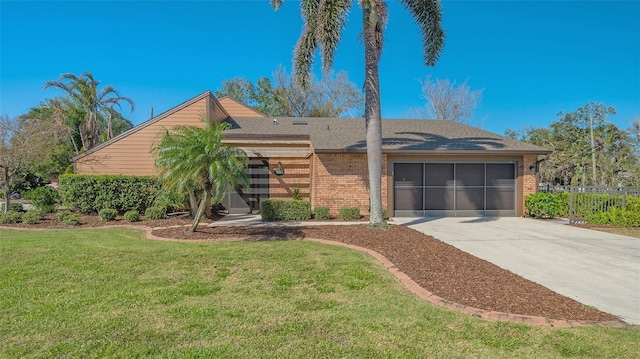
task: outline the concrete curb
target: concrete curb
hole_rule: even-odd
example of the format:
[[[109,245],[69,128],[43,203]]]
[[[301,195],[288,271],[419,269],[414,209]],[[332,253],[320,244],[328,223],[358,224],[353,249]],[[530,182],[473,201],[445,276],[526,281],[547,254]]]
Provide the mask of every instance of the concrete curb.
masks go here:
[[[587,327],[592,326],[612,328],[625,328],[629,325],[621,320],[604,322],[576,320],[561,320],[542,317],[485,310],[463,305],[440,297],[422,287],[399,269],[383,255],[371,249],[336,241],[313,238],[304,238],[303,241],[307,241],[344,247],[362,252],[376,259],[402,283],[408,290],[424,300],[434,305],[482,319],[504,322],[515,322],[544,327]],[[128,225],[117,225],[115,226],[93,227],[83,229],[126,228],[132,228],[144,231],[147,239],[170,242],[183,242],[194,243],[211,242],[208,240],[189,240],[159,237],[154,235],[152,231],[166,227],[155,227]],[[48,229],[36,229],[9,227],[0,226],[0,229],[32,230],[39,231]]]

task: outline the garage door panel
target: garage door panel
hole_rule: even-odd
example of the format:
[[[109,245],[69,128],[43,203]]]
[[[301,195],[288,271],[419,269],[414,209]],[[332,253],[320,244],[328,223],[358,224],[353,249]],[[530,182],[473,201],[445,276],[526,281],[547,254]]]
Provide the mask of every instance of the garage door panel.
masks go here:
[[[400,163],[396,165],[394,171],[394,184],[397,186],[423,186],[423,163]]]
[[[484,180],[485,174],[484,169],[485,167],[483,163],[478,164],[475,163],[471,164],[457,164],[455,170],[455,176],[456,184],[460,186],[484,186],[485,182]]]
[[[513,211],[515,208],[515,189],[512,185],[511,187],[506,186],[502,187],[492,188],[487,188],[486,195],[486,210],[509,210]]]
[[[449,186],[453,185],[454,175],[454,163],[425,163],[425,186]]]
[[[402,210],[421,211],[423,208],[422,188],[396,188],[395,195],[395,210]]]
[[[425,188],[425,210],[454,210],[454,190],[453,186],[448,188]]]
[[[480,211],[484,209],[484,188],[470,187],[456,187],[456,210],[467,210]]]

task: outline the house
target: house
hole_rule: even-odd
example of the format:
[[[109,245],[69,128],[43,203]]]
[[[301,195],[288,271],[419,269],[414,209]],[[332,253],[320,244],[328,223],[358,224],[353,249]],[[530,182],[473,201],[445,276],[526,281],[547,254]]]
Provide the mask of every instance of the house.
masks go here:
[[[73,158],[75,172],[81,174],[153,175],[157,173],[150,150],[163,129],[181,125],[203,126],[199,117],[204,116],[212,121],[227,121],[232,126],[224,135],[225,142],[244,150],[250,157],[249,173],[251,180],[250,188],[231,191],[222,202],[233,214],[259,210],[260,201],[264,199],[290,199],[295,187],[314,206],[327,206],[335,216],[341,207],[359,207],[362,214],[369,211],[368,177],[364,119],[326,118],[271,118],[229,97],[216,98],[207,91]],[[537,191],[536,167],[539,156],[550,153],[546,149],[475,128],[449,121],[383,119],[382,206],[393,216],[523,216],[524,196]]]

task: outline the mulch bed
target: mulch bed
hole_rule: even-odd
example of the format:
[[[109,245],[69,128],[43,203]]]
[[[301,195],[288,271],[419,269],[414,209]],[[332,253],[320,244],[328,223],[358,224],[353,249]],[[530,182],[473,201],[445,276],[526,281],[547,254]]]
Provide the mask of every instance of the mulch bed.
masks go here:
[[[385,256],[399,269],[424,288],[441,297],[464,305],[486,310],[543,317],[562,320],[613,321],[616,317],[570,299],[486,261],[471,255],[432,237],[406,227],[392,226],[386,230],[368,228],[362,225],[291,227],[278,226],[260,227],[225,227],[209,228],[201,225],[196,232],[186,235],[184,226],[190,223],[188,219],[178,218],[130,223],[119,217],[113,222],[100,222],[96,216],[81,216],[79,228],[121,225],[141,225],[155,228],[153,234],[160,237],[178,240],[231,241],[294,240],[308,238],[319,238],[347,243],[371,249]],[[50,215],[38,225],[16,224],[7,226],[29,228],[73,228],[57,221]]]

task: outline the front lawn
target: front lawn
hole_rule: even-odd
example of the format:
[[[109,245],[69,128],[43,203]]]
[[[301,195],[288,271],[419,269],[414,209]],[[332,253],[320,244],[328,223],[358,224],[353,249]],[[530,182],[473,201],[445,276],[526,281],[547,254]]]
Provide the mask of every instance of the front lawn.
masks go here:
[[[465,357],[507,358],[516,357],[542,358],[547,357],[640,357],[640,331],[596,328],[566,329],[543,328],[511,323],[489,322],[432,306],[409,294],[392,275],[374,260],[356,251],[305,241],[272,241],[229,243],[178,243],[146,240],[140,230],[113,228],[33,231],[0,230],[0,357],[97,357],[319,358],[346,357],[380,358]]]

